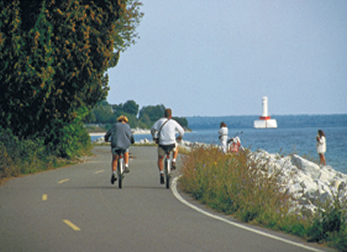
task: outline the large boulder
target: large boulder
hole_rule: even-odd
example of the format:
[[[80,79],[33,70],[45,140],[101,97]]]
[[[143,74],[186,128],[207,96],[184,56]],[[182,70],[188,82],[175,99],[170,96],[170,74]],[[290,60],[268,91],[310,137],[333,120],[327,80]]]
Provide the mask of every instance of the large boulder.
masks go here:
[[[305,173],[305,174],[309,176],[313,179],[318,179],[320,175],[320,169],[318,165],[299,156],[295,154],[292,157],[291,161],[293,165],[298,166],[296,167]]]
[[[277,154],[270,154],[263,150],[258,150],[250,155],[251,160],[255,159],[258,160],[262,170],[261,174],[268,176],[276,172],[278,178],[278,182],[287,194],[291,196],[292,200],[292,206],[288,212],[309,216],[313,214],[317,209],[317,208],[325,206],[325,202],[333,202],[336,198],[341,202],[347,201],[347,175],[336,171],[330,166],[325,166],[321,167],[318,165],[295,154],[291,156],[282,157]]]

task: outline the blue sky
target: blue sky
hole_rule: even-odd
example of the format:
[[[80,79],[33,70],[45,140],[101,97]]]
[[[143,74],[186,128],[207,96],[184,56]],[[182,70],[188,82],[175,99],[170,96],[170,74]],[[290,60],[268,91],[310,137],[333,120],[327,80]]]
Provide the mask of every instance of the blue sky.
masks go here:
[[[241,115],[262,115],[261,101],[263,96],[268,96],[269,115],[322,114],[347,113],[347,0],[218,0],[214,1],[202,0],[142,0],[143,5],[141,9],[145,14],[137,30],[141,39],[123,53],[116,68],[109,70],[110,84],[111,89],[107,99],[110,104],[124,103],[128,100],[133,100],[141,106],[162,104],[173,109],[173,116],[218,116]]]

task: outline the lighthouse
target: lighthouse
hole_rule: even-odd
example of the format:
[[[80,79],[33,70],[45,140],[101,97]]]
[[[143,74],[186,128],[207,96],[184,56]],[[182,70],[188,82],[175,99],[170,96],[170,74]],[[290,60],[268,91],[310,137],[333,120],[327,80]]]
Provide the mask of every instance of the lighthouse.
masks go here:
[[[266,97],[262,97],[262,105],[263,111],[262,116],[259,117],[259,120],[255,120],[254,123],[254,128],[277,128],[277,122],[275,119],[271,119],[271,116],[268,115],[268,98]]]

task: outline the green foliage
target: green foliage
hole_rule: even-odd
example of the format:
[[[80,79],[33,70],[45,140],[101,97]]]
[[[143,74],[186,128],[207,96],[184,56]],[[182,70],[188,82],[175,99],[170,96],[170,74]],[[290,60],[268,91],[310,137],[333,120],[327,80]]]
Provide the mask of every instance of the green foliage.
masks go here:
[[[55,167],[57,161],[55,157],[49,155],[44,145],[43,146],[43,141],[27,139],[28,140],[20,140],[12,134],[12,132],[8,129],[4,129],[0,127],[0,179],[16,176],[23,174],[33,173]]]
[[[340,202],[337,196],[333,202],[327,201],[324,207],[317,211],[314,221],[311,227],[308,229],[307,234],[309,238],[309,241],[320,242],[324,241],[328,243],[334,247],[339,249],[343,251],[347,251],[347,234],[346,221],[347,215],[346,202]]]
[[[139,106],[134,100],[129,100],[123,104],[115,105],[110,105],[107,101],[103,101],[98,104],[91,112],[85,121],[90,123],[107,124],[111,124],[115,123],[117,118],[121,115],[127,116],[129,120],[129,125],[133,128],[139,127],[140,128],[151,128],[155,121],[156,121],[164,116],[165,107],[164,105],[148,106],[143,107],[139,112]],[[186,118],[182,117],[173,117],[176,121],[182,125],[182,127],[188,128],[188,122]],[[107,129],[111,126],[107,126],[105,128]],[[139,113],[139,118],[136,117]]]
[[[91,152],[92,147],[91,140],[89,135],[86,131],[83,126],[83,120],[88,112],[88,108],[82,107],[78,110],[77,116],[73,122],[60,130],[60,140],[56,149],[58,151],[57,155],[66,158],[72,158],[76,156],[82,156],[87,154]]]
[[[125,113],[137,116],[139,107],[139,105],[134,102],[136,101],[130,100],[126,102],[123,106],[123,110]]]
[[[132,45],[137,37],[135,30],[143,14],[139,12],[140,2],[132,0],[111,1],[107,0],[94,1],[88,0],[65,1],[45,0],[31,0],[6,1],[2,0],[0,6],[0,126],[11,129],[14,135],[22,139],[34,137],[44,137],[45,144],[52,143],[59,144],[60,141],[68,141],[71,145],[71,140],[66,140],[61,137],[62,132],[77,134],[78,128],[72,129],[76,120],[80,122],[80,108],[90,110],[99,102],[105,99],[109,90],[108,83],[107,69],[115,66],[119,58],[119,52]],[[69,156],[70,151],[62,151]]]
[[[188,120],[184,117],[171,117],[178,122],[182,127],[188,128]]]
[[[114,114],[111,106],[106,102],[101,102],[92,110],[89,117],[87,118],[89,119],[88,121],[92,123],[115,123],[117,118],[117,115]]]
[[[30,174],[58,167],[69,164],[74,163],[75,159],[70,158],[83,155],[91,155],[90,151],[92,147],[89,136],[83,128],[81,123],[79,128],[75,126],[64,128],[61,135],[63,139],[60,143],[61,146],[53,151],[50,149],[50,145],[44,144],[44,140],[39,138],[22,140],[12,134],[11,130],[0,127],[0,184],[4,178],[16,177],[25,174]],[[57,159],[57,156],[63,156],[69,159]]]
[[[142,121],[146,122],[148,120],[152,122],[154,122],[164,116],[165,109],[166,109],[164,105],[158,105],[154,106],[145,106],[140,110],[139,114],[139,118],[140,120],[145,119]]]

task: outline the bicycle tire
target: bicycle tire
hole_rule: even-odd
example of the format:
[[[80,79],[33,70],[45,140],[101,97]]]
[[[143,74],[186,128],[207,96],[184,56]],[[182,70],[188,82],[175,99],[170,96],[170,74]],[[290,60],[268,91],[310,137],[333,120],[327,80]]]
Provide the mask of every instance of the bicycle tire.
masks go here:
[[[118,188],[121,189],[122,189],[123,175],[122,173],[123,169],[123,158],[119,158],[118,161],[117,171],[118,177]]]
[[[166,188],[169,189],[170,187],[170,175],[171,177],[169,170],[170,172],[170,159],[167,159],[166,157],[165,164],[165,170],[166,184]]]

